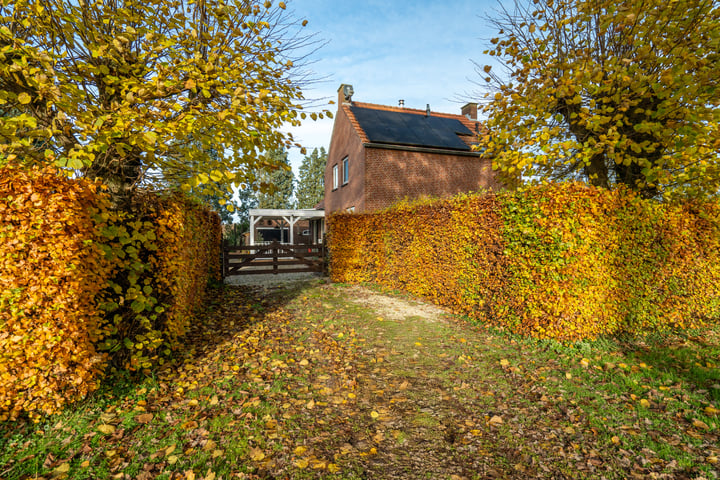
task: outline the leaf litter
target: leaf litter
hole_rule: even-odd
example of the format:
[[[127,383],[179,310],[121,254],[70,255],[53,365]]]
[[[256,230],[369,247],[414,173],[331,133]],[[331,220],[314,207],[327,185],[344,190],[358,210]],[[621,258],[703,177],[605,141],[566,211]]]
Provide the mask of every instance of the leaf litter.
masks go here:
[[[363,288],[313,282],[290,288],[258,289],[246,286],[224,288],[206,313],[198,317],[184,349],[174,361],[138,383],[122,380],[44,424],[18,423],[0,426],[0,478],[121,478],[216,479],[243,478],[650,478],[717,478],[719,404],[712,388],[717,379],[717,365],[700,357],[691,368],[707,370],[703,386],[671,376],[646,376],[655,366],[620,353],[609,361],[607,352],[597,355],[534,345],[467,323],[432,306]]]

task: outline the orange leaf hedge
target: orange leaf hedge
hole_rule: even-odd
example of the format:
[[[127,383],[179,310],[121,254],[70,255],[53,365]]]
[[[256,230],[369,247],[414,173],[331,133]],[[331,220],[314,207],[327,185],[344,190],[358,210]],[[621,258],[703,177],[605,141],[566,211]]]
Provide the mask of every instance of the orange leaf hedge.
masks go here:
[[[0,303],[0,420],[17,417],[21,412],[53,412],[66,402],[81,398],[97,387],[98,376],[104,367],[106,356],[98,352],[95,345],[102,335],[103,314],[94,300],[106,285],[106,279],[113,266],[97,243],[103,238],[92,216],[108,207],[104,197],[97,193],[98,185],[84,181],[70,181],[56,175],[54,171],[33,169],[28,171],[5,166],[0,173]]]
[[[329,217],[330,272],[334,281],[354,283],[372,282],[425,297],[471,317],[522,334],[565,341],[576,341],[621,332],[638,333],[696,326],[720,319],[720,206],[717,202],[670,204],[644,200],[625,190],[608,191],[573,182],[540,186],[496,195],[461,195],[451,199],[404,204],[376,214],[335,214]]]
[[[83,397],[96,388],[108,363],[130,369],[145,369],[179,346],[179,340],[187,331],[194,312],[203,305],[207,285],[220,280],[220,221],[218,215],[181,196],[162,197],[149,194],[136,198],[131,212],[114,212],[107,197],[95,183],[61,177],[54,169],[28,170],[7,166],[0,169],[0,420],[17,417],[25,411],[35,418],[39,413],[55,413],[63,405]]]

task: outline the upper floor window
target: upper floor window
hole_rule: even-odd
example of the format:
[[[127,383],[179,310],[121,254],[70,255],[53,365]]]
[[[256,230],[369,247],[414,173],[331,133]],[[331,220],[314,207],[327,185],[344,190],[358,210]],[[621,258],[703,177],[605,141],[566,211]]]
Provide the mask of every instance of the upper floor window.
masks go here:
[[[339,185],[339,177],[338,166],[337,164],[333,166],[333,190],[337,189]]]
[[[347,184],[349,180],[349,161],[348,157],[345,157],[342,162],[343,168],[343,185]]]

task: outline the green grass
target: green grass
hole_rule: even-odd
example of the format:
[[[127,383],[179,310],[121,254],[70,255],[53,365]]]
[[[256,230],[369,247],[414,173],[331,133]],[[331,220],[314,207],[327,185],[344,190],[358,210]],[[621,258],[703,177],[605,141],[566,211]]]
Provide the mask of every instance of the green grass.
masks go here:
[[[720,329],[714,327],[706,331],[649,336],[644,338],[604,339],[572,345],[522,338],[491,328],[479,328],[485,338],[474,339],[472,347],[458,342],[458,329],[441,324],[430,324],[409,316],[404,322],[382,321],[382,338],[392,338],[394,348],[412,350],[415,341],[422,343],[422,355],[411,366],[399,361],[394,373],[405,378],[427,377],[442,382],[447,390],[459,381],[472,383],[471,395],[458,394],[462,402],[506,417],[519,411],[523,414],[514,416],[512,425],[503,424],[495,433],[506,443],[533,457],[553,458],[553,451],[538,452],[537,443],[518,435],[518,431],[559,432],[564,441],[579,442],[580,453],[601,456],[608,471],[603,474],[608,478],[625,478],[633,471],[622,459],[625,451],[658,467],[645,469],[649,471],[710,475],[718,469],[713,462],[720,450],[707,445],[718,445],[718,415],[705,413],[707,407],[718,408],[720,373],[717,363],[720,356]],[[471,368],[441,368],[445,358],[469,357]],[[573,472],[577,477],[593,477],[557,460],[548,463],[551,470]],[[357,313],[363,311],[339,296],[332,302],[333,308],[345,308]],[[373,324],[375,313],[367,310],[360,320],[361,324]],[[427,393],[421,391],[410,397],[415,401]],[[374,288],[384,294],[389,292]]]
[[[25,421],[0,423],[0,478],[185,478],[191,470],[196,477],[280,476],[294,478],[450,478],[451,473],[470,478],[565,475],[572,478],[621,478],[656,475],[712,478],[718,470],[720,419],[714,409],[720,408],[720,329],[633,338],[608,339],[569,345],[525,339],[447,315],[431,321],[414,314],[393,321],[372,298],[388,292],[315,282],[273,292],[265,299],[246,289],[229,289],[223,294],[232,299],[233,309],[224,309],[221,301],[200,320],[187,349],[178,352],[174,361],[147,378],[116,373],[86,400],[36,424]],[[408,295],[398,295],[396,301],[414,302]]]

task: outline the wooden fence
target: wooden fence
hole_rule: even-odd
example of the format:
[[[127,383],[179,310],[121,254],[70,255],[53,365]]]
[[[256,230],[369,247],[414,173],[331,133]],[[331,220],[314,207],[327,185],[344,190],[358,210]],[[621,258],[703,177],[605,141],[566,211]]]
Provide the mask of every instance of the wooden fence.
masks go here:
[[[291,245],[278,242],[273,242],[265,245],[243,246],[235,246],[223,245],[223,277],[235,275],[272,274],[310,272],[324,272],[326,267],[325,254],[325,246],[321,244],[308,245],[298,244]]]

